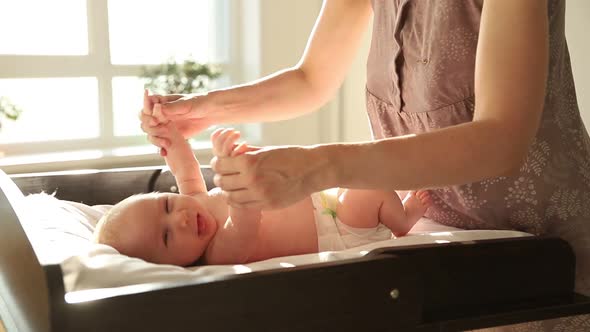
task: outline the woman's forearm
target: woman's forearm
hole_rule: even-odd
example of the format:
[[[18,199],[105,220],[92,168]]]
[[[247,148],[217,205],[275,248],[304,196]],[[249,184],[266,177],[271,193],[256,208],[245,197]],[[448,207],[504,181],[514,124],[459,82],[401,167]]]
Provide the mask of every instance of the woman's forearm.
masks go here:
[[[304,71],[298,68],[290,68],[245,85],[237,86],[227,89],[211,91],[204,100],[203,108],[210,119],[216,123],[233,123],[246,122],[275,121],[293,118],[316,110],[331,98],[336,89],[323,89],[313,88]]]
[[[352,144],[333,144],[318,146],[312,149],[317,158],[324,161],[324,166],[310,176],[317,190],[337,186],[351,188],[411,190],[469,183],[489,178],[513,173],[518,170],[523,162],[530,142],[512,131],[502,129],[491,121],[479,121],[446,128],[423,134],[391,138],[377,141]]]
[[[296,66],[276,73],[249,84],[228,89],[212,92],[204,99],[206,104],[203,108],[215,123],[225,123],[271,121],[290,119],[316,110],[329,100],[336,93],[353,61],[368,25],[372,12],[370,0],[325,0],[303,55]]]

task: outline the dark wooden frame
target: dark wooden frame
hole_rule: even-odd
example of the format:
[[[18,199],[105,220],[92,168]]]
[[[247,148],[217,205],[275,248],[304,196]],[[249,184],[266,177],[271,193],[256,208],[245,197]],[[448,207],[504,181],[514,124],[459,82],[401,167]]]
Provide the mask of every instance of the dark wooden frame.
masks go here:
[[[60,265],[39,261],[19,221],[18,197],[22,194],[56,190],[59,198],[92,204],[112,204],[134,193],[154,191],[171,191],[175,184],[172,176],[158,167],[110,170],[80,174],[75,172],[37,174],[8,177],[0,171],[0,313],[9,331],[188,331],[196,330],[221,331],[456,331],[573,315],[590,312],[590,298],[573,293],[575,258],[569,245],[561,239],[537,237],[475,241],[460,243],[383,248],[374,250],[363,258],[237,275],[210,280],[198,280],[190,284],[160,283],[125,287],[104,291],[65,292]],[[203,169],[210,187],[212,175],[211,169]]]

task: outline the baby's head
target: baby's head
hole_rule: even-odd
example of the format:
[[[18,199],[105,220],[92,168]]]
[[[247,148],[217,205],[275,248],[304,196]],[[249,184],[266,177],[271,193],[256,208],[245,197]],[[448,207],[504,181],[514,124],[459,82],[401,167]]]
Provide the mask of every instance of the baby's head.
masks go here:
[[[112,246],[122,254],[143,259],[154,263],[187,266],[196,262],[204,253],[217,230],[217,222],[207,208],[206,199],[198,199],[192,196],[167,193],[151,193],[131,196],[117,204],[101,218],[96,227],[95,234],[95,242]]]

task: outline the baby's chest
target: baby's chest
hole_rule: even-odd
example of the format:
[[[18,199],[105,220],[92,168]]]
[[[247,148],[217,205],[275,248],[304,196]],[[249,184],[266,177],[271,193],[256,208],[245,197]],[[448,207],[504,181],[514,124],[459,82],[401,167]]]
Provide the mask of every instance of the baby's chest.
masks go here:
[[[314,218],[313,207],[310,200],[306,200],[288,208],[274,211],[265,211],[261,222],[260,241],[264,244],[262,247],[271,252],[272,256],[279,256],[306,253],[317,251],[317,235]]]

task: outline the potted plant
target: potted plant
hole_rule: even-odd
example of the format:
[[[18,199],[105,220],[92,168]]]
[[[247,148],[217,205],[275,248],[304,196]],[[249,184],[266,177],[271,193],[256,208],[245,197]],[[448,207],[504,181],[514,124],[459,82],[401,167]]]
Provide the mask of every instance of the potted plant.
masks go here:
[[[159,94],[187,94],[203,92],[209,89],[212,81],[219,77],[221,73],[220,69],[214,65],[198,63],[191,58],[181,63],[170,60],[166,63],[155,67],[150,67],[144,66],[140,75],[145,81],[144,87],[154,93]],[[205,133],[210,133],[213,128],[209,128]]]
[[[9,98],[3,96],[1,97],[0,98],[0,130],[2,127],[2,120],[4,119],[15,120],[19,117],[22,112],[22,110],[17,106],[12,103]]]
[[[210,87],[210,83],[221,75],[221,71],[214,65],[198,63],[191,58],[181,63],[170,60],[166,63],[156,67],[142,67],[141,77],[145,80],[145,88],[157,94],[186,94],[202,92],[206,90]]]

